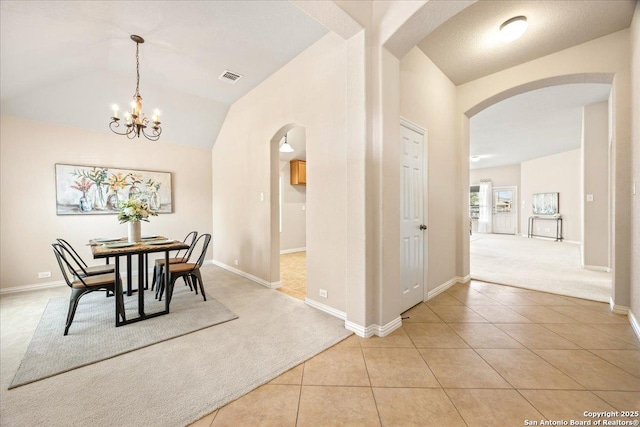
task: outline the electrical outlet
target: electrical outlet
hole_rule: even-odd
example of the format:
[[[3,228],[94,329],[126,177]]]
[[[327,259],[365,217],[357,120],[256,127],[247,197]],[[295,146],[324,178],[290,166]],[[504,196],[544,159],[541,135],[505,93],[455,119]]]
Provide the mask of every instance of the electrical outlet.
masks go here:
[[[327,290],[321,289],[319,291],[319,296],[321,297],[326,298],[328,297],[328,293]]]
[[[238,259],[234,260],[234,265],[238,266],[239,265],[239,261],[237,260]]]
[[[306,211],[306,206],[304,205],[302,205],[302,211]]]
[[[264,192],[261,192],[260,195],[260,201],[263,202],[264,200]]]
[[[50,278],[51,276],[51,272],[39,272],[38,274],[38,278]]]
[[[586,201],[588,202],[592,202],[594,201],[594,197],[593,194],[587,194],[586,197]]]

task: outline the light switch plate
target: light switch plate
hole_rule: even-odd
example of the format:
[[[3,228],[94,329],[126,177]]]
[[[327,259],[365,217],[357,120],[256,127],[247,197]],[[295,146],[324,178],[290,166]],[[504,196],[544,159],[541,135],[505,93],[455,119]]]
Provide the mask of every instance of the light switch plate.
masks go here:
[[[586,197],[586,201],[589,202],[593,202],[594,200],[593,194],[587,194]]]

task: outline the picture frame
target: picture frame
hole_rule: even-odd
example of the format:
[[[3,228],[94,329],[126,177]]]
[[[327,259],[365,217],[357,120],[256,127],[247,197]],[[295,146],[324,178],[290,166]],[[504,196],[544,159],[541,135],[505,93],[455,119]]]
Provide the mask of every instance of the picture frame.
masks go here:
[[[117,205],[131,197],[146,198],[151,208],[160,214],[173,213],[174,209],[172,195],[172,174],[168,172],[141,170],[99,166],[55,164],[56,192],[56,215],[101,215],[118,213]]]
[[[551,193],[536,193],[532,195],[532,210],[533,214],[538,215],[555,215],[559,214],[559,192],[553,192]]]

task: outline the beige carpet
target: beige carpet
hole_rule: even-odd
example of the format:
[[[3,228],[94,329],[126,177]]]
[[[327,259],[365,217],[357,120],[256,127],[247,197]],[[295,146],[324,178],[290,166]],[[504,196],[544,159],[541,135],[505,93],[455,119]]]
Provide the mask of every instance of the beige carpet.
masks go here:
[[[179,282],[174,291],[169,315],[157,317],[120,327],[114,327],[114,298],[106,298],[103,292],[91,293],[82,297],[68,335],[63,336],[69,302],[69,297],[58,297],[50,299],[34,334],[28,349],[12,382],[10,389],[19,386],[126,353],[144,347],[235,319],[236,315],[210,296],[206,302]],[[145,307],[147,314],[164,310],[164,300],[160,302],[154,299],[154,292],[148,290],[145,294]],[[125,296],[125,307],[128,319],[138,317],[137,304],[138,294],[129,297]]]
[[[68,293],[68,289],[59,288],[4,296],[0,299],[1,358],[0,424],[10,426],[161,426],[174,427],[187,425],[315,355],[350,335],[342,321],[310,307],[295,299],[213,266],[205,266],[203,270],[206,294],[219,301],[238,315],[238,319],[163,342],[13,389],[7,390],[49,297]]]
[[[470,242],[471,275],[473,279],[580,298],[609,303],[612,283],[611,273],[581,269],[580,246],[577,244],[516,236],[489,234],[474,234]]]
[[[306,296],[306,251],[280,255],[280,276],[281,286],[278,290],[300,300],[304,300]]]

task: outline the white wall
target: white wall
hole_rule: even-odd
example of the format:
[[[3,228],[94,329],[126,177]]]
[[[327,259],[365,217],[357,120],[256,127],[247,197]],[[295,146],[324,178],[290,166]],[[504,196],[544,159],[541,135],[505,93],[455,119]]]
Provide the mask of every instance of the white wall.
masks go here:
[[[428,190],[425,196],[425,210],[428,214],[428,276],[427,283],[429,291],[456,277],[456,227],[455,216],[451,214],[456,208],[456,167],[455,162],[457,155],[455,140],[455,105],[456,87],[419,48],[415,47],[400,61],[400,115],[428,130]]]
[[[267,282],[277,282],[279,278],[278,270],[271,258],[271,196],[270,176],[271,142],[283,125],[296,124],[305,127],[307,151],[307,179],[312,184],[307,187],[307,294],[317,300],[320,288],[328,290],[328,298],[320,302],[338,310],[345,311],[346,279],[346,155],[346,42],[331,32],[317,42],[231,106],[213,149],[213,226],[216,231],[213,242],[213,260],[239,269]],[[260,193],[264,193],[264,201],[260,200]],[[234,266],[234,260],[238,260],[238,267]]]
[[[631,43],[632,65],[631,81],[632,107],[631,121],[632,129],[632,170],[631,179],[635,184],[636,191],[632,198],[631,243],[631,265],[630,280],[631,284],[630,295],[630,308],[636,320],[640,322],[640,2],[636,6],[631,29]],[[636,330],[636,334],[640,335],[640,330]]]
[[[4,116],[0,120],[1,192],[0,196],[1,224],[0,288],[5,289],[63,280],[50,245],[57,238],[63,238],[71,243],[89,264],[102,262],[93,262],[89,248],[85,245],[91,237],[125,236],[127,232],[126,224],[119,224],[115,215],[56,216],[55,163],[131,168],[171,172],[175,213],[152,217],[150,222],[142,225],[143,234],[157,234],[180,240],[191,230],[211,233],[211,173],[210,150],[170,144],[161,141],[151,142],[144,139],[130,140],[124,137]],[[52,278],[38,279],[38,272],[53,272]]]
[[[522,228],[524,232],[528,224],[528,218],[533,215],[532,210],[532,195],[536,193],[546,193],[559,192],[559,209],[563,219],[563,236],[565,240],[576,242],[582,242],[581,173],[581,149],[563,152],[553,155],[527,161],[521,163],[521,178],[520,211]],[[555,236],[555,222],[547,221],[536,221],[534,225],[533,234],[548,236]]]
[[[602,102],[583,107],[582,152],[583,188],[582,194],[583,214],[583,265],[589,267],[596,267],[609,268],[609,167],[609,135],[608,102]],[[587,200],[588,195],[592,195],[592,201]]]
[[[511,165],[496,167],[471,169],[469,175],[469,185],[478,185],[481,179],[492,179],[492,186],[520,186],[521,172],[521,168],[520,164]]]
[[[304,249],[306,246],[306,193],[307,186],[303,185],[292,185],[290,182],[290,164],[287,162],[281,173],[283,186],[282,199],[282,231],[280,235],[280,250],[283,251],[297,249]]]

